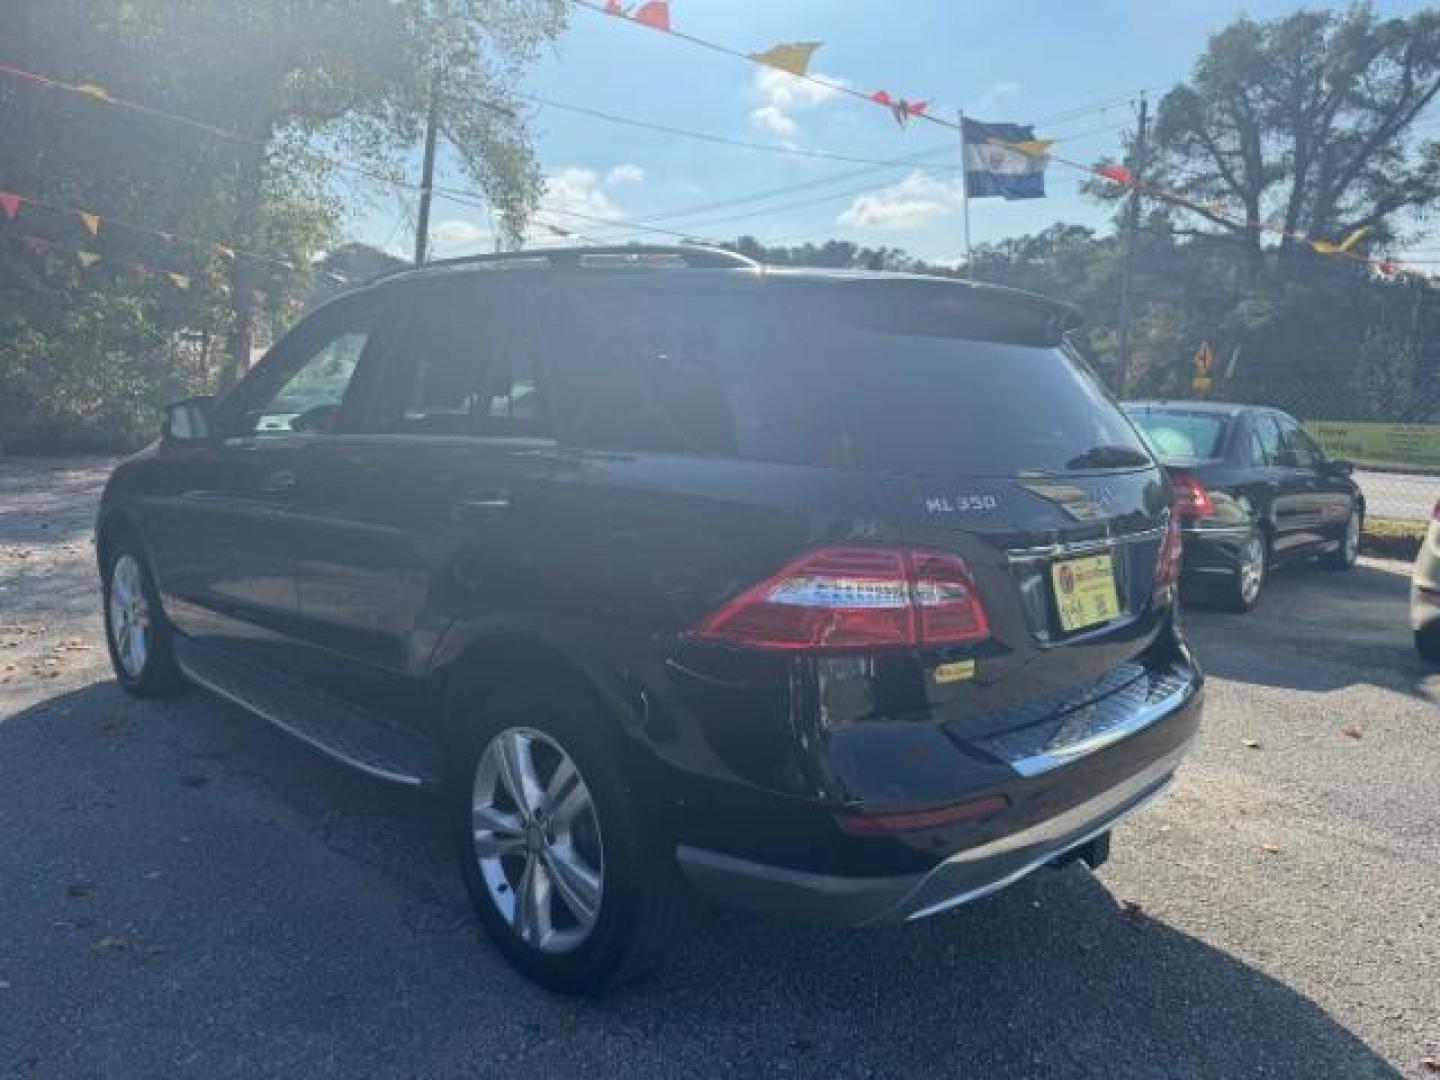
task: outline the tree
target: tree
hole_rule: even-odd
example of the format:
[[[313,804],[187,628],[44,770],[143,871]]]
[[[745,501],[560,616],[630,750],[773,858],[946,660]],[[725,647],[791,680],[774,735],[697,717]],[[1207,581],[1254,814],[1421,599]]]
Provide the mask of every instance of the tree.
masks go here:
[[[1250,255],[1253,268],[1268,239],[1287,259],[1302,249],[1299,234],[1330,241],[1366,227],[1370,243],[1388,238],[1397,213],[1428,205],[1440,195],[1440,142],[1416,139],[1413,123],[1440,92],[1440,13],[1428,10],[1406,18],[1378,20],[1369,6],[1358,6],[1344,13],[1303,11],[1269,23],[1240,19],[1213,36],[1188,79],[1167,93],[1160,104],[1146,181],[1185,196],[1185,208],[1172,215],[1177,222],[1205,221],[1208,232],[1237,240]]]

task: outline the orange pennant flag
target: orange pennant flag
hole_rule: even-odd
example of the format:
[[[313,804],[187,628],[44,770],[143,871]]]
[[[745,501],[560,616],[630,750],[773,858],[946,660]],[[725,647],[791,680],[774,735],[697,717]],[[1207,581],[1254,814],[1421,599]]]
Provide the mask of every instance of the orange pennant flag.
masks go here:
[[[100,219],[99,215],[82,211],[77,211],[77,214],[81,220],[82,224],[92,237],[97,236],[100,223]]]
[[[180,273],[172,272],[168,272],[167,275],[172,284],[181,289],[188,289],[190,286],[190,277]]]
[[[91,252],[81,251],[77,253],[77,259],[84,268],[88,269],[101,259],[101,255]]]

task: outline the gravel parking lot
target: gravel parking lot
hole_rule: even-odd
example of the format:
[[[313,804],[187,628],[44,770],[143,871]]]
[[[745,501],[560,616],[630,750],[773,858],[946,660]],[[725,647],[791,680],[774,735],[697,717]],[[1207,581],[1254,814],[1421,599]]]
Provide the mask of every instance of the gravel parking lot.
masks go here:
[[[1411,651],[1404,606],[1408,566],[1367,560],[1349,575],[1302,569],[1280,575],[1253,617],[1191,612],[1191,635],[1211,677],[1206,725],[1172,795],[1118,832],[1112,861],[1095,876],[1079,867],[1044,873],[956,913],[907,927],[850,933],[713,912],[659,976],[598,1002],[553,999],[512,974],[475,928],[429,799],[354,776],[225,703],[197,692],[163,703],[134,703],[115,687],[105,666],[89,530],[106,463],[0,461],[0,1075],[62,1077],[649,1076],[1426,1076],[1440,1073],[1440,680]]]

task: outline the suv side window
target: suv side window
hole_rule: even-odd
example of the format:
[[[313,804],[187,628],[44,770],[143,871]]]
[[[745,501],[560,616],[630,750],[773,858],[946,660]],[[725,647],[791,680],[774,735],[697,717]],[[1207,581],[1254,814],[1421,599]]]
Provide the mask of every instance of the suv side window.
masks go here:
[[[1267,414],[1252,415],[1252,442],[1257,444],[1258,462],[1267,466],[1279,466],[1282,460],[1282,447],[1280,431],[1274,418]]]
[[[234,433],[239,435],[326,434],[334,431],[360,359],[372,337],[369,313],[350,305],[317,315],[313,323],[303,323],[278,348],[277,367],[259,370],[253,387],[242,387]]]
[[[472,292],[448,289],[432,289],[413,298],[404,326],[392,348],[378,423],[383,432],[416,434],[537,436],[548,434],[549,426],[541,369],[542,330],[529,305],[519,298],[489,290]]]

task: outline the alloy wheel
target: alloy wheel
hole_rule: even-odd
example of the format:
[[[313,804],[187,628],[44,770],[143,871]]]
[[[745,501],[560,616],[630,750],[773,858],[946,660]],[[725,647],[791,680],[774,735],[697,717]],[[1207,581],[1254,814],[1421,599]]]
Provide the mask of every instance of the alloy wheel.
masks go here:
[[[1253,604],[1258,596],[1262,585],[1265,571],[1265,547],[1263,538],[1258,535],[1252,535],[1246,541],[1242,550],[1239,569],[1241,597],[1247,606]]]
[[[591,793],[573,760],[556,741],[538,730],[522,727],[505,728],[492,739],[479,760],[472,789],[471,814],[474,853],[490,899],[517,936],[528,945],[544,953],[565,953],[581,946],[595,926],[603,895],[604,865],[599,821]]]
[[[150,651],[150,614],[143,587],[141,569],[137,560],[132,554],[124,553],[117,559],[112,570],[107,614],[109,631],[116,656],[124,672],[129,678],[139,680],[143,675]]]
[[[1361,519],[1358,512],[1352,511],[1347,521],[1345,536],[1343,541],[1342,558],[1347,565],[1354,562],[1357,556],[1361,530]]]

